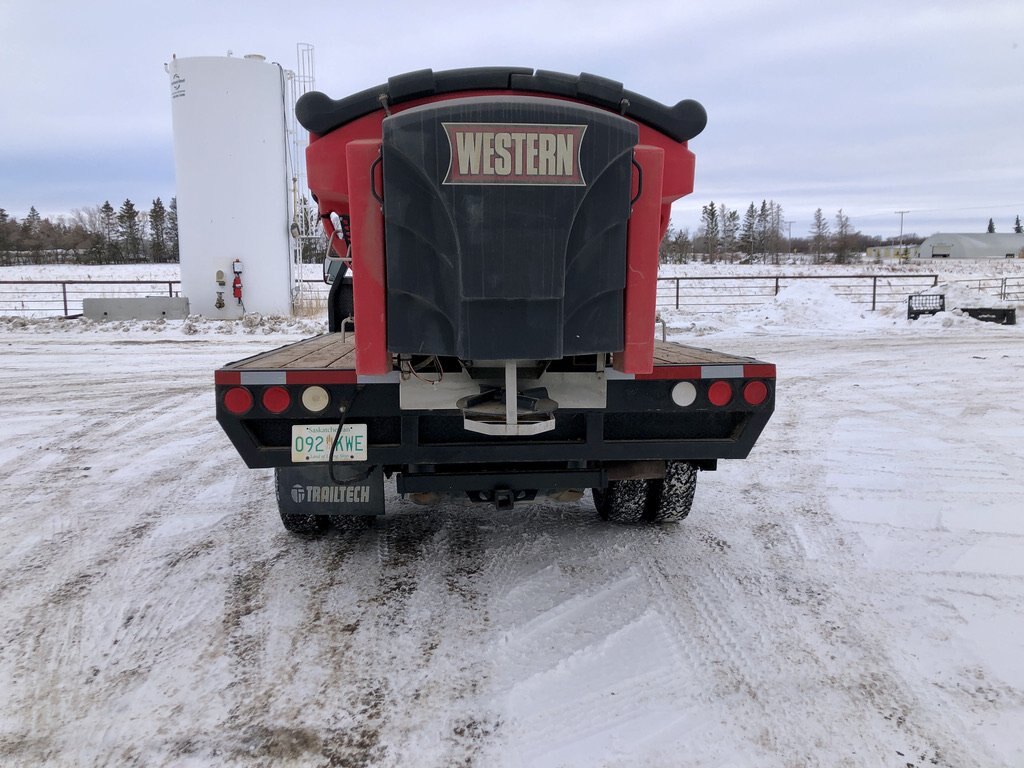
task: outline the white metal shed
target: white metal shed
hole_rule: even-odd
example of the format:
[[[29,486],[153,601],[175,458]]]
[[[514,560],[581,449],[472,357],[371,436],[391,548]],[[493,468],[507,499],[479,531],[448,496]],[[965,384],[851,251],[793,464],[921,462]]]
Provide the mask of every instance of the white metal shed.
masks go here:
[[[924,259],[937,258],[968,259],[1000,259],[1013,258],[1024,259],[1024,234],[984,233],[975,234],[971,233],[940,233],[928,237],[918,248],[918,258]]]

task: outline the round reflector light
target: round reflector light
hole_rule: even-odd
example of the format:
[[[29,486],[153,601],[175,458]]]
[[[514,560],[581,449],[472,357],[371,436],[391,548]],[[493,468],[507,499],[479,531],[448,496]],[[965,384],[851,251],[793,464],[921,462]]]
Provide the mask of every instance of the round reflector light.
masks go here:
[[[731,401],[733,394],[732,388],[728,381],[719,380],[711,384],[708,390],[708,399],[714,405],[720,407],[727,405]]]
[[[693,404],[697,397],[697,390],[694,384],[688,381],[681,381],[673,386],[671,393],[672,400],[678,406],[683,407],[687,407]]]
[[[755,406],[761,405],[767,399],[768,393],[768,388],[762,381],[751,381],[744,386],[743,393],[744,400],[750,405]]]
[[[284,412],[291,405],[291,399],[288,390],[280,386],[273,386],[265,390],[262,397],[262,402],[267,411],[276,414]]]
[[[253,397],[249,390],[243,387],[233,387],[226,392],[224,396],[224,407],[231,413],[235,415],[241,415],[247,412],[252,408],[254,401]]]
[[[320,386],[311,386],[304,389],[301,396],[301,401],[304,408],[311,412],[319,413],[329,406],[330,398],[328,391],[324,388]]]

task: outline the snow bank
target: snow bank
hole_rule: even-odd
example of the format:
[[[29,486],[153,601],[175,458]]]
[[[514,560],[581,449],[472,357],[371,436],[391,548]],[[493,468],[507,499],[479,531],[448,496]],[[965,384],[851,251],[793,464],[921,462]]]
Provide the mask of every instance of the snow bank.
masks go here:
[[[733,336],[774,334],[797,335],[812,335],[826,332],[833,335],[876,333],[881,329],[896,333],[919,333],[923,331],[976,327],[981,321],[955,310],[956,306],[975,307],[1002,307],[1015,305],[960,283],[941,283],[929,292],[945,293],[948,311],[910,321],[906,316],[906,304],[882,306],[873,311],[865,304],[852,302],[835,292],[825,281],[808,280],[794,283],[780,290],[778,295],[763,304],[746,310],[709,315],[686,310],[661,310],[660,316],[666,322],[671,340],[687,344],[687,339],[718,334]],[[1000,328],[1008,332],[1024,333],[1024,325],[1001,326],[988,323],[993,329]]]
[[[850,327],[854,328],[891,326],[893,321],[886,311],[870,311],[864,304],[856,304],[836,294],[826,285],[817,281],[808,281],[791,285],[781,289],[775,300],[765,306],[737,313],[735,320],[737,325],[761,325],[809,329]]]
[[[989,290],[964,282],[945,282],[921,293],[928,294],[940,294],[946,296],[946,307],[951,310],[958,307],[975,308],[998,308],[1015,307],[1014,302],[1003,300]]]
[[[663,310],[660,314],[673,330],[681,330],[689,334],[702,336],[727,330],[746,330],[756,332],[766,332],[770,330],[805,331],[819,331],[824,328],[838,331],[886,328],[895,326],[898,322],[897,316],[890,307],[873,312],[863,304],[856,304],[838,295],[822,282],[808,280],[785,287],[771,300],[754,308],[733,312],[724,312],[711,316],[695,314],[686,310]]]

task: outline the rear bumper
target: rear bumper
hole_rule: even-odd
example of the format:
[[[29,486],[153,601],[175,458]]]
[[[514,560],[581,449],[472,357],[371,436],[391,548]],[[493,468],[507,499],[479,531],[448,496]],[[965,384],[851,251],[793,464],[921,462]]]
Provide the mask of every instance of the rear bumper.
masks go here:
[[[415,476],[433,472],[438,465],[459,466],[467,471],[509,471],[509,465],[529,464],[533,470],[559,472],[593,471],[614,463],[656,460],[689,460],[711,469],[718,459],[743,459],[750,452],[774,410],[775,387],[774,374],[774,367],[765,365],[752,370],[753,377],[695,380],[696,399],[684,408],[673,403],[672,389],[680,380],[667,378],[609,380],[604,408],[561,408],[555,413],[556,428],[534,436],[496,437],[466,431],[459,410],[402,410],[397,383],[326,384],[332,403],[351,403],[345,422],[367,424],[368,463]],[[340,413],[334,405],[319,415],[308,414],[301,405],[301,384],[284,384],[292,395],[290,407],[278,414],[271,413],[262,406],[262,391],[275,384],[247,384],[254,404],[246,414],[234,415],[223,405],[226,392],[242,384],[229,377],[217,378],[217,419],[248,467],[290,467],[292,425],[337,422]],[[715,406],[708,397],[710,385],[725,380],[733,390],[730,402]],[[756,407],[745,402],[743,392],[750,380],[764,383],[768,395]]]

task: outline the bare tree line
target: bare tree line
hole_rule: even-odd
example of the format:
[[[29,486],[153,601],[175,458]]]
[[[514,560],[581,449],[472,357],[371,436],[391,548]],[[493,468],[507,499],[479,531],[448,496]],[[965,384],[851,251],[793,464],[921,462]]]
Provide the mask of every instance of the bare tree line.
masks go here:
[[[51,263],[113,264],[178,262],[179,253],[176,197],[166,207],[158,196],[147,211],[139,211],[131,200],[127,198],[117,210],[107,200],[101,205],[75,210],[69,217],[43,218],[33,206],[21,221],[0,208],[0,265]]]
[[[694,261],[715,262],[769,263],[779,264],[783,254],[809,254],[814,263],[846,263],[870,247],[884,244],[884,238],[864,234],[853,228],[849,216],[840,208],[830,221],[819,207],[815,212],[812,226],[805,236],[792,234],[792,221],[785,220],[782,206],[773,200],[762,200],[759,206],[751,201],[741,219],[739,210],[712,201],[702,207],[700,224],[695,234],[686,228],[680,229],[670,227],[660,246],[661,263],[685,263]],[[905,244],[920,243],[922,239],[913,233],[902,237]]]
[[[708,262],[726,261],[731,262],[741,261],[746,262],[760,261],[777,263],[788,242],[783,228],[790,223],[784,220],[782,206],[774,201],[762,200],[759,207],[751,201],[741,219],[739,210],[712,201],[702,207],[700,227],[692,236],[688,229],[670,228],[661,245],[661,258],[663,262],[676,263],[698,260]]]
[[[76,210],[68,217],[42,218],[34,206],[21,221],[0,208],[0,266],[37,263],[115,264],[148,262],[157,263],[179,261],[177,206],[174,196],[166,207],[158,196],[148,210],[140,211],[129,198],[116,210],[107,200],[101,205]],[[779,263],[782,254],[796,253],[809,254],[815,263],[845,263],[869,247],[885,244],[883,237],[864,235],[852,227],[849,217],[840,208],[831,220],[818,208],[807,236],[792,236],[792,222],[785,220],[782,206],[773,200],[762,200],[759,207],[751,201],[741,219],[739,210],[712,201],[702,207],[701,223],[696,233],[670,227],[659,248],[662,263],[715,262]],[[311,235],[302,239],[303,261],[315,261],[322,256],[324,244],[315,210],[303,199]],[[921,243],[921,238],[913,233],[903,236],[904,244]],[[1018,215],[1012,228],[1015,233],[1024,232]],[[990,218],[987,231],[996,231]]]

